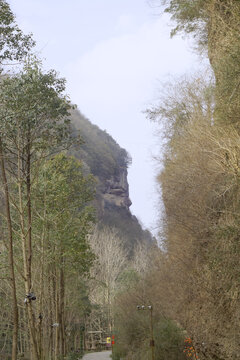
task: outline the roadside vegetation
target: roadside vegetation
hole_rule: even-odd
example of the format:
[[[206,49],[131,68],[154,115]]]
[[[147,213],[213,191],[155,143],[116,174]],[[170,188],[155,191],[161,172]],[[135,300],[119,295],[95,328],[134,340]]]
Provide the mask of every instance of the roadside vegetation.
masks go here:
[[[163,252],[159,251],[158,259],[142,282],[138,291],[132,288],[118,298],[116,320],[120,325],[118,359],[124,354],[124,359],[147,358],[149,349],[149,325],[142,323],[148,314],[136,313],[135,309],[140,300],[146,305],[152,304],[155,314],[155,330],[156,342],[155,353],[156,359],[171,359],[171,351],[166,354],[167,344],[161,336],[166,317],[184,337],[184,356],[189,359],[224,360],[239,359],[239,260],[240,246],[239,229],[240,215],[239,210],[240,139],[239,128],[240,70],[239,59],[240,39],[239,35],[240,21],[240,2],[233,0],[203,0],[189,1],[173,0],[171,1],[151,1],[155,5],[162,6],[165,11],[171,14],[176,24],[171,34],[182,33],[195,37],[197,51],[207,54],[212,68],[206,73],[183,77],[170,83],[162,89],[159,103],[149,108],[146,113],[150,119],[159,123],[165,134],[165,149],[159,160],[163,169],[158,177],[165,209],[165,214],[159,225],[164,235]],[[175,338],[169,333],[168,340],[170,344]],[[126,310],[125,323],[120,323]],[[174,359],[182,359],[181,355],[175,355]],[[126,303],[131,303],[131,308],[127,309]],[[139,350],[140,339],[142,346]]]

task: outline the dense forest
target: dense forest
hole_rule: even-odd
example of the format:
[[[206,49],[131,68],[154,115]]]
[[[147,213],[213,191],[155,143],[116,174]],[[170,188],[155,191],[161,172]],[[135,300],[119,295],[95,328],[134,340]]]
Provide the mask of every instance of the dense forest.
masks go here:
[[[164,86],[159,102],[145,111],[149,119],[156,122],[165,133],[164,152],[157,160],[162,169],[157,178],[164,205],[164,218],[159,219],[163,241],[160,248],[147,230],[142,229],[137,219],[131,213],[127,177],[127,169],[131,161],[129,154],[117,144],[111,136],[94,125],[74,107],[65,92],[65,79],[60,78],[54,70],[44,71],[41,60],[32,54],[35,44],[32,35],[25,35],[19,28],[7,1],[0,0],[0,69],[1,73],[0,92],[0,260],[1,273],[0,302],[0,359],[53,360],[76,360],[82,358],[84,351],[100,350],[106,346],[106,338],[113,336],[112,360],[185,360],[231,360],[240,358],[239,265],[239,209],[240,142],[239,125],[240,95],[240,2],[236,0],[154,0],[150,1],[171,15],[175,25],[171,35],[182,33],[195,39],[196,51],[209,57],[209,69],[179,78]]]

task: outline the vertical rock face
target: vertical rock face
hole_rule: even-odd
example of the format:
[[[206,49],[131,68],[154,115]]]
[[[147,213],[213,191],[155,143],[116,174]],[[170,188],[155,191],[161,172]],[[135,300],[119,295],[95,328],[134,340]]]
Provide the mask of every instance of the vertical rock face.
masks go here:
[[[87,172],[91,172],[96,178],[96,199],[95,204],[97,211],[99,221],[107,226],[116,228],[124,242],[124,245],[131,251],[138,242],[152,242],[152,236],[147,230],[143,230],[137,218],[131,214],[130,208],[131,204],[129,197],[129,187],[127,177],[127,170],[130,162],[130,158],[126,150],[122,149],[111,136],[94,125],[79,112],[75,110],[72,115],[73,133],[75,137],[77,129],[80,131],[80,135],[84,141],[83,145],[79,148],[73,149],[72,154],[83,162]]]
[[[109,207],[109,205],[114,205],[120,207],[122,207],[128,210],[132,203],[129,197],[129,187],[127,177],[127,169],[125,168],[120,168],[119,170],[119,174],[111,177],[109,180],[106,180],[106,186],[103,192],[102,196],[104,201],[103,202],[103,207]]]

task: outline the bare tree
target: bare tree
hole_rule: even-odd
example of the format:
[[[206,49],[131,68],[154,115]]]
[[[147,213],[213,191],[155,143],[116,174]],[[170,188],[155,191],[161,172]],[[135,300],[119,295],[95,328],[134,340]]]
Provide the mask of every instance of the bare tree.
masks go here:
[[[90,298],[93,303],[101,304],[107,307],[107,314],[108,328],[111,333],[112,327],[112,313],[111,309],[113,298],[117,288],[117,283],[119,276],[124,269],[127,263],[127,254],[123,247],[123,243],[119,237],[116,229],[107,227],[100,228],[96,226],[95,230],[89,239],[92,250],[95,254],[97,259],[91,270],[91,274],[94,284],[91,288],[90,294]]]

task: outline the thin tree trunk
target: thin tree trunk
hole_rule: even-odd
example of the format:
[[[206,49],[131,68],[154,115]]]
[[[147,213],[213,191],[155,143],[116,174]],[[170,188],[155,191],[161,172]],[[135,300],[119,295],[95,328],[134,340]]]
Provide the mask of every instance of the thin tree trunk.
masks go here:
[[[107,310],[108,322],[108,326],[109,334],[113,333],[112,332],[111,315],[111,306],[110,289],[110,282],[108,282],[107,285]]]
[[[26,168],[27,172],[26,176],[27,190],[27,226],[28,224],[27,233],[27,259],[28,277],[28,281],[29,291],[32,292],[32,221],[31,198],[31,165],[30,142],[30,138],[28,134],[27,153],[27,157]],[[40,358],[38,350],[37,337],[35,326],[35,319],[32,306],[31,300],[28,305],[28,311],[30,323],[32,342],[34,354],[33,356],[38,360]]]
[[[18,185],[19,207],[20,225],[21,229],[22,249],[23,254],[24,270],[24,277],[25,289],[26,295],[30,293],[32,289],[31,288],[31,247],[29,250],[29,235],[27,243],[27,236],[25,230],[24,212],[23,205],[23,199],[22,184],[23,180],[21,174],[22,166],[21,162],[21,158],[19,148],[18,150]],[[32,301],[30,300],[26,304],[27,316],[30,335],[30,340],[31,358],[35,360],[39,360],[37,344],[34,315],[32,305]],[[30,229],[28,228],[27,234]],[[29,218],[28,221],[29,223]]]
[[[13,325],[12,348],[12,360],[17,360],[17,354],[18,332],[18,324],[19,320],[18,311],[17,300],[16,289],[16,285],[14,265],[13,239],[12,225],[10,207],[9,194],[9,190],[8,186],[6,173],[5,168],[5,164],[1,136],[0,139],[0,154],[1,170],[3,182],[5,202],[6,215],[7,219],[8,235],[8,258],[11,277],[12,302],[13,312]]]
[[[27,221],[28,227],[27,231],[28,243],[28,254],[27,263],[28,267],[29,285],[31,291],[32,289],[32,278],[31,280],[32,274],[32,225],[32,221],[31,200],[31,163],[30,144],[30,140],[28,135],[27,152],[26,170],[27,172],[26,176],[27,192]]]
[[[55,320],[56,324],[55,329],[55,360],[57,360],[59,355],[59,321],[60,323],[59,314],[59,292],[58,279],[59,281],[57,269],[55,268],[55,280],[53,284],[54,284],[55,290]],[[56,268],[56,265],[55,266]]]
[[[46,234],[46,222],[45,224],[46,216],[45,196],[45,192],[44,195],[44,200],[43,198],[44,204],[44,216],[43,214],[44,220],[41,238],[41,260],[40,267],[41,265],[40,279],[40,283],[39,304],[39,355],[41,360],[45,359],[44,358],[43,343],[43,324],[42,320],[43,314],[43,308],[44,288],[44,280],[45,260],[45,246],[44,246]]]
[[[64,265],[63,254],[61,254],[61,261],[60,278],[60,287],[59,291],[60,297],[59,307],[60,319],[60,327],[61,345],[61,355],[66,355],[65,352],[65,323],[64,304],[65,291],[64,282]]]
[[[48,292],[49,296],[49,312],[50,310],[49,319],[50,325],[49,332],[50,330],[49,339],[49,347],[50,359],[53,359],[54,355],[54,351],[53,353],[54,348],[53,329],[52,325],[53,325],[54,304],[55,294],[54,296],[53,281],[53,275],[51,270],[48,272],[50,273],[49,278],[49,288]]]

